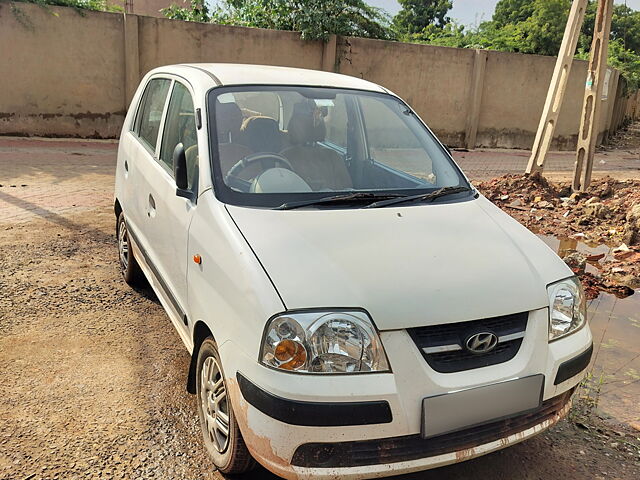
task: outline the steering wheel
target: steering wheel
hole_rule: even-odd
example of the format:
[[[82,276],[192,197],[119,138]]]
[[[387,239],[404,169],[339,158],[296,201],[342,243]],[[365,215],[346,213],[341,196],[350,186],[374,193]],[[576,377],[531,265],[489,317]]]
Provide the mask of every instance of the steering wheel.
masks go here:
[[[225,176],[225,183],[229,186],[229,180],[234,177],[239,179],[239,174],[250,166],[259,161],[265,171],[270,168],[274,168],[279,164],[285,168],[293,171],[293,168],[288,159],[281,155],[276,153],[266,153],[257,153],[249,155],[236,163],[228,172]]]

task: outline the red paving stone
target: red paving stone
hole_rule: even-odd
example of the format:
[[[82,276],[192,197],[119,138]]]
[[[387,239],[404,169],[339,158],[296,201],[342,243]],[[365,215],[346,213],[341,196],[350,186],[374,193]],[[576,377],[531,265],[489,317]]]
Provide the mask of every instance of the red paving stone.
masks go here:
[[[523,150],[477,150],[468,152],[454,151],[453,155],[459,165],[472,180],[492,178],[508,173],[524,173],[531,152]],[[598,151],[594,163],[594,175],[600,175],[612,172],[625,172],[630,176],[640,177],[640,153],[636,151],[622,150]],[[571,175],[574,168],[575,152],[552,152],[548,155],[545,165],[545,172],[552,174],[560,174]]]
[[[111,205],[113,198],[113,187],[117,146],[117,142],[61,139],[35,139],[2,137],[0,141],[0,223],[11,223],[28,221],[38,217],[49,217],[84,211],[99,207]]]

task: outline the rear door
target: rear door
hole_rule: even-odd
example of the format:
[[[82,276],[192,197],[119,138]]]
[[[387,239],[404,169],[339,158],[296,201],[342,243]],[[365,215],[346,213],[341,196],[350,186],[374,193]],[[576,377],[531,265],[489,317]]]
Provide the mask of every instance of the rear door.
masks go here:
[[[120,142],[123,150],[126,199],[123,205],[129,228],[137,244],[152,256],[152,246],[145,229],[150,214],[149,207],[150,200],[143,192],[149,193],[149,172],[157,161],[157,154],[160,128],[172,81],[170,78],[154,77],[148,81],[141,98],[131,129]]]

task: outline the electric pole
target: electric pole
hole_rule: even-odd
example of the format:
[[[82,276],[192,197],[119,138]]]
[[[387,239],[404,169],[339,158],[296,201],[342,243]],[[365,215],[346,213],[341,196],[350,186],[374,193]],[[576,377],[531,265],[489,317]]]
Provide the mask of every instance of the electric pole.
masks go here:
[[[574,191],[583,191],[587,189],[590,183],[597,140],[603,89],[607,66],[609,41],[613,11],[613,0],[599,0],[594,30],[594,35],[591,47],[588,73],[579,134],[573,182],[572,187]]]
[[[540,121],[529,162],[526,170],[527,174],[542,172],[547,154],[554,136],[554,132],[558,121],[560,110],[566,90],[575,52],[584,20],[588,0],[573,0],[563,39]]]

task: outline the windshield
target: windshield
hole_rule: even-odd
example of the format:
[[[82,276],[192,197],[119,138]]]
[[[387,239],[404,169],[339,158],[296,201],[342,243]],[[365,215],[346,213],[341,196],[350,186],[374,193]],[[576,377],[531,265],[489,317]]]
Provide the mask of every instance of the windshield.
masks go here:
[[[407,105],[391,95],[363,91],[308,87],[251,87],[216,88],[209,92],[208,107],[215,190],[222,202],[238,205],[275,207],[292,202],[303,202],[349,194],[351,199],[367,197],[353,193],[367,193],[376,199],[433,192],[446,187],[468,187],[468,184],[445,150]]]

